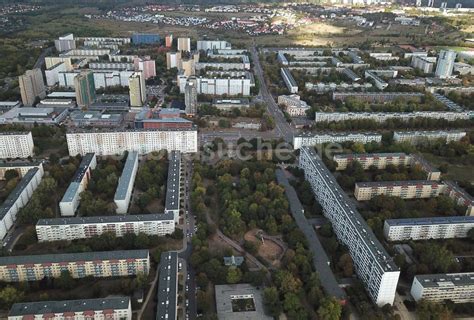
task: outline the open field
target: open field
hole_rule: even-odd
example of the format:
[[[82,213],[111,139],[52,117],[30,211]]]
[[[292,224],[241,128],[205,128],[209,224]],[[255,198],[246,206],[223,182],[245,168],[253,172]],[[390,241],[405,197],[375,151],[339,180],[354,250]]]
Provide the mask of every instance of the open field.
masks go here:
[[[262,243],[259,238],[256,237],[257,229],[249,230],[244,236],[244,240],[254,243],[258,246],[258,255],[268,261],[274,267],[280,267],[280,261],[279,259],[283,253],[282,248],[278,244],[271,240],[267,239]]]
[[[448,164],[448,170],[447,177],[454,180],[459,181],[467,181],[474,182],[474,167],[471,165],[462,163],[461,161],[454,163],[450,160],[446,158],[427,153],[422,154],[427,160],[433,164],[438,167],[443,164]]]

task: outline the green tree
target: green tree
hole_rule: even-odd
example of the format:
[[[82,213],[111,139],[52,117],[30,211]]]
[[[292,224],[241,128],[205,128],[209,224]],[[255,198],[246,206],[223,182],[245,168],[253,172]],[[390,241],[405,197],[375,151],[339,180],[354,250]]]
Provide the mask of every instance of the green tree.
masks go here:
[[[320,319],[325,320],[339,320],[341,317],[342,313],[342,309],[340,304],[337,300],[336,298],[332,297],[331,298],[327,298],[323,300],[317,312]]]
[[[242,273],[240,269],[235,267],[229,267],[228,269],[227,276],[226,281],[227,279],[227,283],[232,284],[239,283],[242,277]]]
[[[0,303],[3,307],[4,308],[10,308],[12,304],[19,302],[23,299],[24,295],[25,294],[21,291],[15,288],[10,286],[7,286],[0,290]]]
[[[71,275],[69,271],[65,270],[61,272],[60,277],[56,279],[55,284],[56,284],[58,288],[65,290],[69,290],[73,288],[75,285],[75,280]]]
[[[264,289],[263,296],[263,301],[269,312],[272,316],[277,317],[281,314],[282,309],[278,291],[276,287],[268,287]]]

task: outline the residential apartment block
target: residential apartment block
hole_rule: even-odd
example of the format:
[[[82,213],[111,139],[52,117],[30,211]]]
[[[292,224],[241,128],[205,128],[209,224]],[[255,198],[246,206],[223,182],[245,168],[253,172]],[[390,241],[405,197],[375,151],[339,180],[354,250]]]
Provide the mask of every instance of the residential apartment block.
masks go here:
[[[46,95],[46,89],[42,74],[41,69],[37,68],[36,69],[28,70],[23,75],[19,76],[19,85],[21,97],[22,101],[24,105],[32,107],[35,103],[38,98],[43,99]]]
[[[214,50],[231,49],[231,45],[230,43],[226,41],[214,40],[198,40],[197,43],[197,50],[205,50],[203,51]]]
[[[65,34],[67,35],[61,36],[58,39],[54,40],[56,50],[59,52],[67,51],[68,50],[75,49],[76,47],[76,43],[73,34]]]
[[[394,132],[393,138],[395,142],[407,142],[413,144],[418,144],[423,143],[429,141],[441,139],[448,143],[454,141],[458,141],[466,136],[466,132],[462,131],[453,130],[451,131],[398,131]]]
[[[434,69],[434,65],[436,64],[437,57],[434,57],[413,56],[411,62],[411,66],[415,68],[419,69],[423,71],[423,73],[432,73]]]
[[[89,238],[100,235],[106,232],[113,232],[117,237],[121,237],[128,233],[154,235],[162,236],[173,233],[175,229],[174,217],[172,213],[166,213],[164,214],[158,214],[107,216],[85,217],[56,218],[50,219],[40,219],[36,225],[36,231],[39,242],[42,242],[83,239]]]
[[[61,216],[74,216],[77,209],[79,205],[80,199],[80,194],[87,189],[87,186],[91,178],[92,170],[96,169],[97,163],[96,157],[94,153],[87,153],[83,158],[75,174],[62,199],[59,204],[59,207],[61,212]]]
[[[454,63],[457,55],[455,51],[449,50],[441,50],[438,57],[438,62],[436,68],[435,75],[441,79],[445,79],[451,77],[454,66]]]
[[[44,174],[43,167],[41,166],[30,169],[11,192],[7,198],[0,207],[0,240],[4,238],[9,230],[12,228],[17,218],[18,212],[25,206],[31,198],[34,192],[39,185]]]
[[[31,132],[4,132],[0,134],[0,159],[11,158],[26,158],[34,155],[34,144],[32,134]]]
[[[181,186],[181,155],[179,151],[173,151],[169,153],[169,160],[168,173],[166,194],[165,205],[165,213],[169,213],[173,214],[174,219],[175,223],[179,221],[180,202]]]
[[[363,169],[366,170],[373,166],[379,169],[385,169],[388,165],[399,166],[419,166],[428,175],[427,180],[439,180],[441,176],[441,172],[432,166],[424,159],[420,156],[415,154],[409,155],[402,153],[373,153],[369,154],[337,154],[333,156],[333,161],[335,161],[337,165],[336,170],[345,170],[349,164],[355,161],[361,164]]]
[[[470,303],[474,302],[474,272],[467,273],[437,274],[419,275],[415,275],[410,292],[416,302],[422,299],[434,302],[444,302],[445,300],[449,300],[455,303]]]
[[[411,180],[409,181],[394,181],[372,182],[359,182],[355,184],[354,196],[359,201],[367,201],[378,195],[383,195],[395,197],[399,197],[403,199],[429,198],[438,196],[444,192],[446,185],[441,182],[422,180]]]
[[[291,117],[299,117],[306,116],[306,110],[307,112],[310,108],[310,107],[305,101],[301,100],[299,95],[295,94],[291,94],[293,95],[282,95],[278,96],[278,104],[281,104],[285,106],[288,113]]]
[[[65,319],[72,320],[95,319],[109,319],[132,320],[132,314],[131,301],[129,297],[111,297],[107,298],[74,300],[52,301],[46,301],[19,303],[15,303],[10,310],[8,316],[8,320],[43,319]]]
[[[384,236],[389,241],[423,240],[436,239],[463,238],[468,237],[468,233],[474,226],[474,216],[451,216],[447,217],[421,218],[393,219],[387,219],[384,223]]]
[[[392,101],[396,99],[404,98],[409,99],[415,99],[419,100],[425,95],[422,93],[398,92],[333,92],[332,97],[333,101],[339,100],[344,101],[348,98],[354,98],[368,102],[373,103],[382,103]]]
[[[281,75],[290,93],[297,93],[299,89],[298,90],[298,86],[292,75],[290,70],[287,68],[281,68]]]
[[[125,214],[127,213],[131,198],[136,175],[138,170],[138,164],[139,160],[138,153],[139,152],[133,151],[129,152],[125,163],[121,177],[120,177],[114,198],[114,202],[117,206],[116,211],[117,214]]]
[[[161,253],[159,276],[158,280],[157,301],[157,311],[156,320],[174,320],[178,319],[178,312],[177,308],[178,302],[178,252],[174,251]]]
[[[140,155],[162,150],[164,149],[170,151],[176,150],[184,153],[193,152],[197,152],[198,148],[197,141],[197,129],[193,126],[192,128],[148,130],[144,129],[140,129],[123,131],[104,131],[100,132],[92,131],[82,131],[67,133],[66,135],[69,153],[72,156],[79,154],[83,155],[90,152],[93,152],[100,156],[107,155],[115,155],[122,154],[126,151],[137,151]]]
[[[16,171],[19,176],[20,177],[24,177],[29,170],[36,168],[40,168],[40,170],[43,170],[43,166],[42,162],[8,162],[4,163],[0,163],[0,180],[5,180],[5,176],[6,172],[12,170]]]
[[[325,165],[321,159],[311,147],[302,147],[300,151],[299,167],[304,170],[306,180],[310,183],[317,201],[321,204],[324,214],[330,221],[337,237],[348,249],[352,258],[357,274],[365,286],[371,299],[379,306],[387,304],[393,304],[400,271],[373,233],[363,218],[338,184],[335,178]]]
[[[382,135],[377,133],[313,133],[309,132],[305,133],[304,132],[299,134],[295,134],[293,138],[293,143],[294,149],[299,149],[304,146],[313,146],[318,144],[329,143],[339,143],[349,141],[365,143],[374,142],[378,143],[382,141]]]
[[[354,120],[371,120],[382,123],[390,119],[394,119],[398,120],[407,121],[418,118],[443,119],[448,121],[465,120],[471,119],[474,113],[469,111],[463,112],[437,111],[420,111],[416,112],[315,112],[315,123],[324,122],[336,122]]]
[[[73,278],[96,277],[105,277],[134,276],[140,274],[148,275],[150,268],[150,259],[148,250],[122,250],[120,251],[92,252],[76,253],[54,254],[19,256],[8,256],[0,257],[0,280],[7,282],[37,281],[47,278],[58,278],[63,271],[68,271]]]
[[[180,89],[180,93],[185,93],[185,89],[188,82],[191,81],[195,83],[197,94],[217,95],[240,96],[250,96],[251,88],[255,86],[255,81],[253,76],[250,72],[244,71],[208,71],[205,77],[190,77],[182,73],[177,76],[178,85]]]

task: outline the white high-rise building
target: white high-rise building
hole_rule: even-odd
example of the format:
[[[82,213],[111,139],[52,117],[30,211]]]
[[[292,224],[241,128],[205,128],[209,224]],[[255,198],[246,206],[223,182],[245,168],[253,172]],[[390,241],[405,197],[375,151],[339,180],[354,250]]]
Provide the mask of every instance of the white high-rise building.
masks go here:
[[[231,49],[231,45],[230,43],[226,41],[214,40],[215,41],[207,40],[201,40],[197,41],[197,50],[205,50],[203,51],[211,50],[220,50],[224,49],[226,50]]]
[[[441,50],[438,57],[438,62],[436,68],[435,75],[440,78],[443,79],[451,77],[454,66],[454,64],[456,57],[456,52],[455,52],[451,50]]]
[[[338,184],[335,178],[321,159],[311,147],[301,147],[300,152],[299,167],[304,170],[305,178],[310,184],[317,201],[321,204],[324,214],[329,220],[339,241],[346,245],[352,258],[357,274],[365,286],[371,299],[379,306],[393,303],[395,296],[400,270],[372,232],[370,228],[346,194]]]
[[[76,44],[75,42],[74,35],[72,34],[69,34],[62,36],[55,40],[55,47],[58,52],[61,52],[71,50],[76,48]]]
[[[26,158],[34,155],[34,144],[31,132],[5,132],[0,134],[0,159],[11,158]]]
[[[123,131],[106,131],[98,132],[80,131],[68,133],[66,135],[69,153],[72,156],[79,154],[83,155],[90,152],[96,153],[98,156],[123,154],[126,151],[137,151],[140,155],[162,150],[172,151],[176,150],[185,153],[198,152],[197,129],[193,127],[188,129],[167,129],[155,130],[139,129]]]
[[[190,52],[191,50],[191,39],[189,38],[178,38],[177,41],[177,50],[179,51],[183,51]]]

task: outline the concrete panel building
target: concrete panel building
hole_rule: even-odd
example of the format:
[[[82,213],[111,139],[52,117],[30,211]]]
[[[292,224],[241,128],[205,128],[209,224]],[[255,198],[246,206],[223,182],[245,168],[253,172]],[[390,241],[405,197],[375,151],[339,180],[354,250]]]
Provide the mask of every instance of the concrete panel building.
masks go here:
[[[288,113],[291,117],[305,117],[306,115],[306,110],[307,112],[310,108],[310,107],[305,101],[301,100],[299,95],[295,94],[291,94],[293,95],[284,95],[278,96],[278,104],[281,104],[285,106]]]
[[[12,171],[10,170],[16,171],[19,176],[21,178],[25,176],[28,171],[35,168],[40,168],[38,169],[43,170],[43,166],[42,162],[7,162],[5,163],[0,163],[0,180],[5,180],[5,175],[7,171]]]
[[[176,68],[180,70],[182,67],[182,63],[181,52],[167,52],[166,54],[167,68],[168,70],[174,68]]]
[[[174,251],[161,253],[157,295],[157,309],[156,320],[174,320],[178,319],[178,271],[178,252]]]
[[[304,170],[305,178],[310,184],[317,201],[321,204],[324,214],[329,220],[339,241],[346,245],[352,258],[357,275],[365,286],[368,293],[373,302],[379,306],[387,304],[393,304],[400,271],[371,230],[352,202],[346,195],[324,163],[311,147],[302,147],[300,151],[299,167]]]
[[[179,222],[180,201],[181,187],[181,155],[179,151],[174,151],[169,153],[169,160],[168,173],[166,194],[165,205],[165,213],[172,213],[174,217],[175,222]]]
[[[299,134],[295,134],[293,138],[293,145],[295,150],[300,148],[304,146],[313,146],[318,144],[331,143],[338,143],[350,141],[363,143],[376,142],[378,143],[382,141],[382,135],[377,133],[318,133],[304,132]]]
[[[195,115],[197,112],[198,107],[197,86],[196,79],[193,77],[189,79],[188,80],[185,87],[185,107],[186,105],[185,111],[187,115]]]
[[[92,169],[93,171],[96,167],[97,163],[96,157],[94,153],[87,153],[83,158],[75,174],[62,199],[59,204],[59,207],[61,212],[61,216],[74,216],[77,209],[79,205],[80,199],[80,194],[87,189],[87,186],[91,178]]]
[[[422,218],[392,219],[387,219],[384,223],[384,236],[389,241],[425,240],[434,239],[464,238],[468,237],[468,231],[474,228],[474,216],[450,216],[446,217]]]
[[[298,86],[292,75],[290,70],[287,68],[281,68],[281,75],[290,93],[297,93],[299,89],[298,90]]]
[[[36,69],[28,70],[23,75],[19,76],[19,85],[21,97],[23,105],[31,107],[35,104],[37,98],[43,99],[46,95],[46,90],[41,69],[37,68]]]
[[[214,40],[198,40],[197,43],[197,50],[202,50],[206,51],[211,50],[225,50],[230,49],[232,48],[230,43],[226,41]]]
[[[359,120],[372,120],[379,123],[387,122],[387,120],[394,119],[409,122],[407,121],[419,118],[438,119],[443,119],[449,121],[464,120],[468,120],[473,117],[474,113],[469,111],[463,112],[439,111],[417,111],[413,112],[315,112],[315,123],[326,122],[335,122]]]
[[[434,302],[444,302],[445,300],[449,300],[455,303],[470,303],[474,302],[474,272],[467,273],[437,274],[419,275],[415,275],[410,292],[414,299],[418,301],[422,299]]]
[[[116,214],[126,214],[128,210],[131,198],[136,175],[138,170],[139,157],[137,151],[132,151],[128,153],[121,177],[119,179],[118,185],[114,197],[114,202],[116,205]]]
[[[145,79],[142,72],[135,72],[130,76],[129,81],[129,85],[130,105],[133,107],[141,107],[146,100],[146,94]]]
[[[159,43],[161,38],[160,37],[158,34],[144,33],[134,33],[131,38],[132,43],[135,44],[152,44]]]
[[[10,256],[0,257],[0,280],[6,282],[39,281],[46,278],[56,278],[60,277],[63,271],[68,271],[73,278],[96,277],[104,277],[135,276],[139,274],[148,275],[150,268],[150,259],[148,250],[123,250],[119,251],[93,252],[75,253],[53,254],[18,256]]]
[[[7,233],[13,226],[17,218],[18,212],[26,205],[33,195],[33,192],[36,190],[40,183],[44,173],[42,165],[41,167],[32,168],[25,174],[21,180],[11,192],[7,198],[0,207],[0,239],[3,239]]]
[[[197,128],[193,127],[192,128],[170,129],[140,129],[121,131],[113,131],[115,130],[97,132],[95,131],[79,131],[67,133],[66,136],[69,153],[72,157],[78,154],[84,155],[91,152],[100,156],[107,155],[117,155],[122,154],[126,151],[136,151],[141,155],[150,153],[154,151],[166,150],[171,151],[175,150],[186,153],[191,152],[197,152],[198,148]]]
[[[39,242],[60,241],[66,241],[89,238],[103,234],[105,232],[113,232],[117,237],[121,237],[128,233],[154,235],[163,236],[168,234],[172,234],[175,230],[174,216],[171,214],[146,214],[144,215],[130,215],[108,216],[59,218],[47,219],[40,219],[36,225],[36,231]]]
[[[419,102],[423,96],[424,98],[424,93],[399,92],[333,92],[332,98],[335,102],[337,100],[344,101],[348,98],[353,98],[361,100],[372,103],[381,103],[393,101],[393,100],[402,98],[409,99],[415,99]]]
[[[132,313],[131,302],[129,297],[112,297],[108,298],[74,300],[54,301],[47,301],[20,303],[15,303],[10,310],[8,316],[8,320],[43,319],[67,319],[71,320],[94,319],[111,319],[132,320]]]
[[[68,50],[75,49],[76,47],[75,39],[73,34],[67,34],[65,35],[60,37],[54,41],[56,50],[59,52],[68,51]]]
[[[451,77],[454,66],[454,64],[456,57],[457,53],[451,50],[441,50],[438,57],[438,62],[436,68],[435,74],[438,78],[445,79]]]
[[[68,70],[65,63],[61,62],[45,70],[45,72],[46,82],[47,86],[53,86],[59,83],[59,73],[68,71]]]
[[[395,197],[399,197],[403,199],[412,199],[436,197],[444,193],[446,186],[444,183],[434,181],[420,180],[412,180],[408,181],[394,181],[372,182],[359,182],[355,184],[354,196],[359,201],[367,201],[378,195],[383,195]]]
[[[95,88],[94,73],[90,70],[84,70],[74,77],[74,85],[76,96],[76,101],[78,106],[82,108],[86,108],[94,102],[96,98]]]
[[[205,77],[195,77],[197,93],[199,94],[216,95],[223,95],[234,96],[238,95],[245,96],[250,96],[251,88],[255,86],[254,78],[252,74],[246,71],[245,72],[239,71],[213,71],[207,73]],[[182,73],[177,76],[178,85],[180,89],[180,93],[185,93],[185,88],[188,81],[189,77]]]
[[[191,50],[191,39],[189,38],[183,38],[181,37],[177,39],[177,50],[180,51],[190,52]]]
[[[32,132],[4,132],[0,134],[0,159],[13,158],[26,158],[34,155],[34,145],[32,136]]]
[[[444,140],[447,143],[454,141],[458,141],[466,136],[466,132],[454,130],[450,131],[444,131],[441,130],[437,131],[395,131],[393,137],[394,141],[398,143],[405,142],[413,144],[418,144],[440,139]]]

